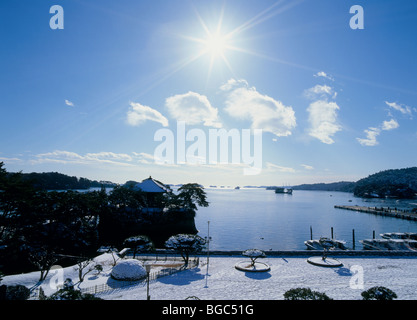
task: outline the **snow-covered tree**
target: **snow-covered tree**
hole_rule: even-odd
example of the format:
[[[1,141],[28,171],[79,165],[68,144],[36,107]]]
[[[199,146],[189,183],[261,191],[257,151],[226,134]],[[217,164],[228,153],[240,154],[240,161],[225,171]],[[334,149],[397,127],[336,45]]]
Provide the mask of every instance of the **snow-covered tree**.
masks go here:
[[[124,240],[124,245],[128,247],[133,249],[133,258],[135,258],[136,254],[136,253],[150,250],[154,247],[153,243],[149,237],[144,235],[140,235],[136,236],[130,237]]]
[[[40,270],[40,277],[39,281],[44,281],[49,272],[51,268],[55,263],[58,260],[55,253],[47,248],[37,248],[32,250],[29,254],[29,261],[34,265]]]
[[[242,252],[242,255],[250,258],[251,260],[251,266],[254,266],[255,264],[256,259],[260,258],[264,258],[266,255],[262,250],[256,249],[249,249]]]
[[[190,253],[196,253],[202,250],[206,242],[203,238],[197,235],[191,234],[179,234],[170,237],[165,243],[165,247],[173,249],[179,253],[180,253],[183,259],[186,267],[188,265],[189,257]]]
[[[96,271],[98,275],[103,269],[101,265],[99,264],[93,264],[93,259],[91,258],[81,258],[77,263],[77,267],[75,267],[78,271],[79,283],[83,282],[86,275],[92,271]]]

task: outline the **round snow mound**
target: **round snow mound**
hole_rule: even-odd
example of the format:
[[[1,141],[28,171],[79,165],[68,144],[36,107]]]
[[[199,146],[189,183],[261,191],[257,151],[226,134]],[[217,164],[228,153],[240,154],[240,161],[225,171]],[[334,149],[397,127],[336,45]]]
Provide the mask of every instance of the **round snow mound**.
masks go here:
[[[134,259],[128,259],[120,261],[112,270],[111,277],[117,280],[125,280],[132,281],[139,280],[146,277],[146,270],[138,260]]]

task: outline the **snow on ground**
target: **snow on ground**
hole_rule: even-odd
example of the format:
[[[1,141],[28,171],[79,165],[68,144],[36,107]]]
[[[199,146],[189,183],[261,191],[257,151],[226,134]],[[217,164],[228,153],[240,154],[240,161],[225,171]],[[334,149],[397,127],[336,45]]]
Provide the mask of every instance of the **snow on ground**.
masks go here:
[[[283,300],[283,295],[287,290],[299,287],[307,287],[313,290],[326,293],[330,297],[336,300],[362,300],[361,292],[375,286],[384,286],[394,291],[398,296],[398,300],[415,300],[417,296],[417,259],[410,257],[361,257],[343,256],[337,257],[344,265],[338,268],[327,268],[315,266],[307,263],[307,257],[269,257],[258,260],[271,266],[271,271],[263,273],[255,273],[243,272],[234,268],[235,264],[249,258],[232,256],[210,256],[208,274],[206,265],[159,278],[150,282],[150,294],[152,300],[183,300],[191,296],[195,296],[203,300]],[[112,257],[107,253],[96,258],[104,265],[103,272],[98,275],[91,273],[86,276],[85,281],[75,286],[83,288],[106,283],[116,289],[96,295],[104,299],[113,300],[146,300],[146,282],[142,282],[130,287],[118,288],[117,281],[110,278]],[[59,272],[53,269],[41,286],[47,295],[54,293],[54,283],[61,279],[72,278],[75,284],[78,280],[77,271],[72,267],[66,267]],[[27,274],[3,277],[2,284],[23,284],[30,288],[36,285],[39,275],[39,271]],[[206,261],[205,257],[200,260]]]

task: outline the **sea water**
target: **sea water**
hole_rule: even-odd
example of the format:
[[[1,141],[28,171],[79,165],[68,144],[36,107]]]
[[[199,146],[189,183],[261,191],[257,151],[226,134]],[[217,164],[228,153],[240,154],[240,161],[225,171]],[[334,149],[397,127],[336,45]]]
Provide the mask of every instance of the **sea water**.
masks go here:
[[[365,199],[353,197],[353,193],[316,191],[304,191],[294,190],[293,195],[283,194],[277,194],[272,190],[267,190],[263,188],[245,188],[237,189],[215,188],[206,188],[207,200],[211,204],[205,208],[198,208],[195,221],[200,236],[206,237],[208,233],[211,238],[210,250],[243,250],[254,248],[265,250],[303,250],[307,248],[303,242],[310,239],[310,227],[314,238],[318,240],[321,236],[330,237],[332,228],[334,238],[346,241],[348,247],[353,247],[352,230],[355,229],[355,241],[356,249],[362,249],[362,245],[359,240],[372,238],[374,230],[378,239],[380,233],[389,232],[417,232],[417,222],[334,208],[335,205],[354,205],[370,207],[388,207],[402,209],[409,209],[417,207],[416,200],[376,199]]]

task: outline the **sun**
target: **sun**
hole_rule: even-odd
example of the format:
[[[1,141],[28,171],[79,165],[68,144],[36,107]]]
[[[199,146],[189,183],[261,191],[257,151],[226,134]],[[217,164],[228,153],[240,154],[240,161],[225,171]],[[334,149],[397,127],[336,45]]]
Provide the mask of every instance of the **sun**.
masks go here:
[[[213,58],[220,57],[224,56],[226,49],[228,48],[227,43],[227,37],[218,32],[214,34],[209,34],[206,39],[203,40],[204,48],[205,46],[205,51]]]
[[[192,33],[199,33],[192,35],[178,34],[181,38],[194,43],[198,45],[192,50],[192,54],[180,62],[168,76],[173,74],[201,58],[209,58],[207,64],[207,81],[215,70],[223,72],[224,67],[236,78],[236,68],[237,60],[232,57],[235,53],[246,54],[255,57],[275,61],[280,63],[289,64],[286,62],[257,52],[247,47],[251,46],[249,38],[244,36],[245,32],[274,17],[284,12],[295,5],[306,0],[293,1],[290,6],[281,0],[276,0],[272,5],[250,19],[234,28],[231,27],[231,21],[224,18],[225,7],[222,8],[217,21],[205,21],[200,15],[196,8],[194,8],[196,16],[201,28],[192,28]],[[231,61],[234,65],[233,69]]]

